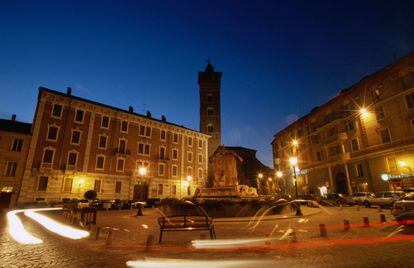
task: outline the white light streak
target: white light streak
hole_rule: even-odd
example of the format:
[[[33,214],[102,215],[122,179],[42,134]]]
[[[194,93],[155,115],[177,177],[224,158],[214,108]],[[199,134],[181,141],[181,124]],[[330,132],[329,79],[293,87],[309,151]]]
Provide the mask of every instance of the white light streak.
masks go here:
[[[268,238],[253,238],[249,239],[233,239],[211,240],[195,240],[191,242],[193,247],[200,249],[202,248],[206,249],[207,248],[216,248],[220,247],[221,248],[230,247],[258,245],[265,245],[266,241],[267,242],[271,240]]]
[[[46,216],[37,213],[37,211],[42,211],[57,210],[62,208],[44,208],[40,209],[29,209],[24,212],[24,214],[37,222],[44,227],[50,231],[55,233],[61,236],[66,237],[72,239],[79,239],[84,238],[89,236],[89,232],[73,228],[67,225],[58,222]]]
[[[44,242],[40,239],[33,236],[28,232],[27,232],[18,216],[15,214],[27,211],[25,210],[14,210],[7,213],[8,226],[8,230],[11,237],[16,241],[21,244],[40,244]]]
[[[143,268],[143,267],[150,268],[160,267],[167,268],[185,268],[189,267],[206,268],[216,267],[220,268],[235,267],[260,267],[267,263],[268,265],[271,261],[266,261],[248,260],[244,259],[240,260],[221,260],[217,261],[207,260],[197,260],[175,259],[147,258],[143,260],[126,261],[126,265],[130,267]]]

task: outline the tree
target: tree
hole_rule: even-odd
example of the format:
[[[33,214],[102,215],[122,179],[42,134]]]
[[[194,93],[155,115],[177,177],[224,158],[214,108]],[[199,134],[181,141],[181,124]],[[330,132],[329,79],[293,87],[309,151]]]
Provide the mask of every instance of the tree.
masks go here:
[[[85,192],[84,197],[85,199],[89,200],[93,200],[97,198],[97,194],[96,191],[92,190],[89,190]]]

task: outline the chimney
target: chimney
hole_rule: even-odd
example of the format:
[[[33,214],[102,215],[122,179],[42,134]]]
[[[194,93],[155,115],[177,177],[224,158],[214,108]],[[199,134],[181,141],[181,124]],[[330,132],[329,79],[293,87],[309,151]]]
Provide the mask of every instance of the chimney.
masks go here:
[[[163,121],[161,122],[166,122],[166,118],[163,114],[161,120]]]
[[[128,110],[131,114],[132,113],[134,112],[134,108],[131,106],[130,105]]]
[[[16,114],[12,114],[11,120],[14,122],[15,120],[16,122]]]
[[[147,111],[146,116],[149,118],[151,118],[151,114],[150,111]]]
[[[72,92],[72,91],[71,87],[67,87],[67,95],[69,95],[70,96]]]

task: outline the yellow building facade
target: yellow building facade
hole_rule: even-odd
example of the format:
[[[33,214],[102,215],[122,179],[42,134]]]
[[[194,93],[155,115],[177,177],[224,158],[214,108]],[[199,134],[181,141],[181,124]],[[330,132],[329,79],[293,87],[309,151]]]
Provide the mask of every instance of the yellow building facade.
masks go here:
[[[11,120],[0,119],[0,196],[0,208],[8,208],[16,204],[19,193],[25,165],[31,137],[30,133],[31,129],[31,124],[16,121],[16,117],[14,114]]]
[[[388,190],[399,190],[414,187],[414,108],[414,53],[411,53],[370,76],[365,77],[359,82],[347,89],[341,91],[337,96],[321,106],[315,108],[308,114],[274,135],[272,146],[275,169],[283,174],[280,184],[285,186],[286,191],[293,192],[295,179],[292,165],[288,160],[295,156],[298,160],[295,170],[299,193],[321,194],[338,192],[348,194],[359,191],[371,191],[376,192]]]

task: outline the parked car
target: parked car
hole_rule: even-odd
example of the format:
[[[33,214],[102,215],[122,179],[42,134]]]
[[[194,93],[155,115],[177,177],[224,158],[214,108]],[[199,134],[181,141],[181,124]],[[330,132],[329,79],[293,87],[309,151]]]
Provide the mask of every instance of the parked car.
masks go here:
[[[414,222],[414,193],[409,193],[401,198],[395,202],[394,202],[393,206],[391,210],[392,215],[396,218],[396,221],[400,224],[408,224],[411,220],[413,224]]]
[[[103,209],[103,201],[98,199],[94,199],[96,200],[92,200],[90,203],[90,207],[98,209]]]
[[[352,206],[355,204],[353,200],[350,196],[346,196],[340,193],[330,193],[332,194],[328,194],[324,200],[321,200],[322,204],[325,203],[331,203],[336,206],[343,205],[347,205]]]
[[[414,188],[405,188],[402,190],[406,193],[410,193],[414,192]]]
[[[372,198],[376,195],[375,194],[371,192],[357,192],[353,194],[352,193],[352,198],[355,204],[362,205],[367,199]]]
[[[115,199],[110,201],[111,205],[111,209],[122,209],[124,205],[124,202],[120,199]]]
[[[391,207],[395,201],[396,201],[405,195],[406,194],[402,191],[388,191],[384,192],[381,192],[374,195],[376,196],[367,199],[362,203],[367,207],[375,206],[384,207]]]

